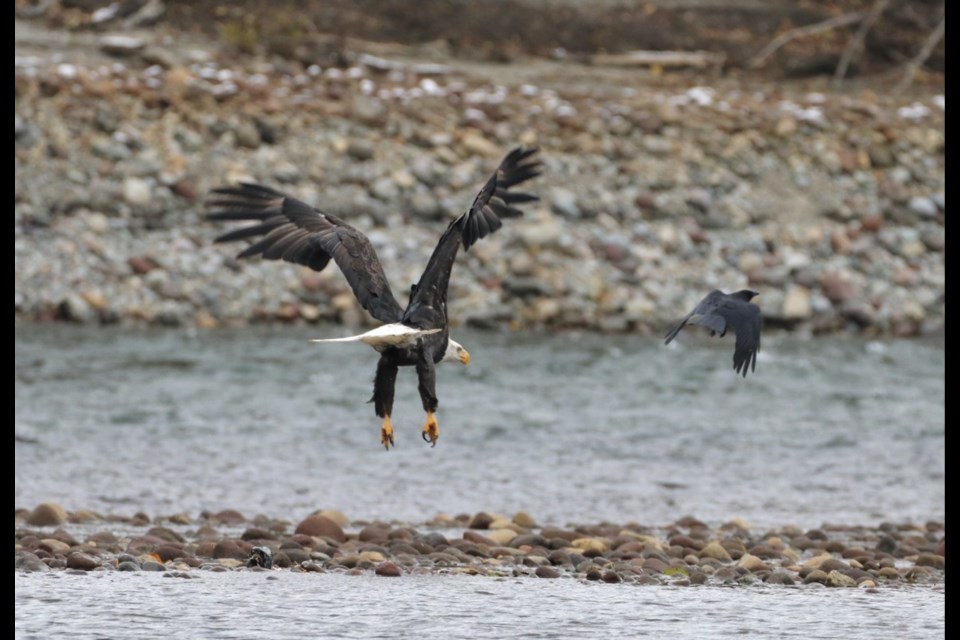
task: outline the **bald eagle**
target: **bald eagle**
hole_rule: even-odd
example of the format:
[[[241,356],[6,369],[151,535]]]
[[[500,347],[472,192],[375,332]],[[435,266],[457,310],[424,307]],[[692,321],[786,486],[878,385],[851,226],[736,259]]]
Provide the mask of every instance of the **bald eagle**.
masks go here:
[[[760,349],[761,334],[763,323],[761,309],[754,303],[749,301],[759,293],[745,289],[733,293],[727,294],[720,290],[713,290],[704,297],[691,312],[670,328],[665,336],[665,344],[669,344],[687,324],[703,326],[710,330],[710,335],[724,336],[729,328],[733,328],[736,336],[733,359],[733,367],[737,373],[746,377],[748,369],[755,371],[757,354]]]
[[[468,351],[449,337],[447,310],[447,290],[454,260],[462,243],[464,250],[502,226],[501,218],[514,218],[523,214],[515,205],[539,200],[533,195],[509,189],[539,175],[542,166],[536,155],[538,149],[518,147],[507,154],[467,211],[448,224],[417,283],[412,286],[406,308],[399,304],[392,292],[374,248],[364,234],[333,214],[324,212],[268,187],[249,183],[216,188],[207,203],[211,209],[207,218],[216,221],[253,221],[257,223],[219,235],[214,242],[219,243],[251,239],[256,241],[237,255],[239,259],[258,255],[267,260],[285,260],[321,272],[332,258],[342,272],[361,306],[384,325],[359,335],[313,342],[363,342],[379,352],[372,399],[376,415],[382,419],[380,441],[387,450],[394,445],[392,414],[396,378],[400,366],[415,366],[418,378],[418,388],[426,418],[421,437],[435,447],[440,433],[435,413],[439,402],[435,390],[435,364],[453,359],[465,365],[471,360]]]

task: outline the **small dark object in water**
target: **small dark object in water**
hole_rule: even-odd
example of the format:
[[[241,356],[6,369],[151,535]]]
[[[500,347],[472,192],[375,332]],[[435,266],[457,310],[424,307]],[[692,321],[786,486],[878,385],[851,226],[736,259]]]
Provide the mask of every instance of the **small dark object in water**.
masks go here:
[[[273,562],[272,553],[270,549],[266,547],[254,547],[248,560],[247,565],[249,567],[261,567],[269,569],[273,567]]]

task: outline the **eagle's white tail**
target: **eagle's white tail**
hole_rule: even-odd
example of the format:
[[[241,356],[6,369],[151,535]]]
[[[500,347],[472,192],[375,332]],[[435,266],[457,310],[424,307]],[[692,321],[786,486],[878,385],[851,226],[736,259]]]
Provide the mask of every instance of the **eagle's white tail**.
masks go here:
[[[421,330],[398,323],[393,323],[378,327],[362,334],[340,338],[324,339],[314,339],[310,342],[321,343],[333,343],[362,342],[376,349],[392,346],[402,346],[414,344],[417,339],[423,336],[439,332],[440,328]]]

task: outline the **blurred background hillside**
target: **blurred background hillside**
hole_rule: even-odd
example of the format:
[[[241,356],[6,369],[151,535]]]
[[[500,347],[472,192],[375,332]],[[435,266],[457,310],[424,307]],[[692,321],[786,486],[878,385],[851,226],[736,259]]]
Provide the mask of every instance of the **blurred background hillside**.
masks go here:
[[[414,282],[447,221],[465,209],[501,156],[518,144],[541,146],[546,171],[531,187],[542,202],[458,259],[451,287],[452,325],[658,333],[711,289],[756,288],[769,326],[815,333],[843,332],[906,335],[940,332],[944,317],[944,3],[889,1],[810,2],[714,0],[568,2],[554,0],[261,2],[40,0],[15,2],[15,315],[21,321],[217,326],[264,322],[363,324],[369,322],[335,266],[319,274],[292,265],[235,261],[236,248],[210,244],[225,229],[204,222],[203,197],[214,186],[241,179],[263,182],[344,218],[371,236],[396,291]]]
[[[886,72],[915,56],[943,16],[943,3],[938,0],[901,1],[853,0],[834,1],[750,0],[483,0],[476,2],[429,0],[223,1],[135,0],[76,0],[19,2],[17,15],[41,18],[48,26],[75,30],[104,28],[121,24],[132,26],[152,25],[216,40],[239,51],[279,56],[307,64],[341,64],[349,54],[348,38],[412,45],[432,45],[434,53],[475,60],[512,63],[523,57],[587,56],[603,53],[621,53],[639,49],[661,51],[707,51],[724,56],[726,71],[751,67],[761,47],[778,34],[802,27],[824,25],[824,30],[791,40],[762,75],[769,77],[832,74],[858,29],[865,27],[863,46],[856,54],[849,76]],[[944,45],[941,38],[924,62],[925,69],[939,73],[944,69]]]

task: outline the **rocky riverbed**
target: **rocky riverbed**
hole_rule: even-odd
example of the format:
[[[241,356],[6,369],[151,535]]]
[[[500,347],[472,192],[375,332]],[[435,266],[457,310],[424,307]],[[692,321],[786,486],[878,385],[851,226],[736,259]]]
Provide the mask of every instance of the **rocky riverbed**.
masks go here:
[[[945,293],[944,96],[933,90],[895,97],[861,86],[838,94],[813,84],[760,83],[727,77],[597,65],[559,59],[520,59],[504,64],[456,61],[429,47],[390,47],[358,42],[338,65],[301,64],[287,59],[229,55],[213,43],[154,29],[68,33],[17,20],[15,60],[15,316],[23,321],[219,326],[255,322],[370,323],[335,266],[319,274],[292,265],[235,260],[236,247],[211,244],[224,229],[205,222],[203,200],[212,187],[238,180],[261,181],[341,217],[368,233],[396,290],[415,282],[446,223],[466,207],[502,155],[518,144],[541,147],[544,174],[529,186],[542,200],[458,259],[450,289],[451,323],[477,326],[659,333],[711,289],[756,288],[768,326],[815,333],[849,331],[914,336],[943,330]]]
[[[204,571],[273,571],[324,572],[391,577],[409,574],[465,574],[492,577],[574,578],[579,580],[646,585],[747,585],[759,583],[876,589],[914,584],[942,584],[945,579],[945,528],[943,523],[905,524],[882,523],[875,527],[847,527],[834,524],[808,530],[789,525],[763,532],[738,519],[713,528],[693,516],[684,516],[665,526],[650,526],[635,522],[545,526],[523,510],[510,517],[484,512],[451,516],[440,514],[422,523],[352,521],[339,510],[319,510],[297,523],[260,515],[250,518],[235,510],[153,518],[141,512],[129,517],[106,516],[87,510],[68,512],[55,503],[44,503],[31,510],[17,509],[15,535],[15,567],[22,571],[161,571],[175,577],[201,577]]]

